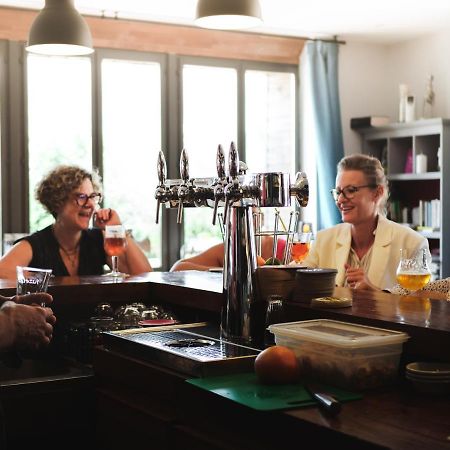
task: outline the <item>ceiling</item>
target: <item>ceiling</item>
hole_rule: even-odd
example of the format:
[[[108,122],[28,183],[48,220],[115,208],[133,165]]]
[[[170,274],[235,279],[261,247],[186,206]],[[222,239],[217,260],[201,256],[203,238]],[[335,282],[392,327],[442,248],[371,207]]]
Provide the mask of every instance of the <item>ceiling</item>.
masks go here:
[[[347,41],[360,41],[387,44],[391,44],[438,32],[450,27],[450,0],[260,0],[264,25],[249,31],[292,36],[318,38],[328,38],[336,36]],[[75,0],[75,5],[81,13],[89,15],[101,15],[120,18],[193,25],[196,0]],[[40,9],[44,4],[44,0],[0,0],[0,5],[36,9]]]

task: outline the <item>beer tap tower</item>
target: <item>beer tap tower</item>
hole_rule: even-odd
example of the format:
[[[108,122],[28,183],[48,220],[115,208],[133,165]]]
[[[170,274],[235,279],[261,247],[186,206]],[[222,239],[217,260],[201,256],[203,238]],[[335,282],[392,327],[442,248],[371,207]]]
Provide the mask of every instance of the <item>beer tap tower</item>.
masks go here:
[[[166,179],[166,165],[164,154],[160,151],[157,164],[159,183],[155,195],[157,202],[156,222],[158,223],[160,205],[178,209],[177,222],[181,224],[184,208],[208,206],[213,208],[213,216],[212,223],[215,224],[219,205],[224,207],[225,248],[223,272],[223,285],[224,303],[221,320],[221,335],[226,339],[239,344],[257,346],[257,341],[262,332],[259,328],[264,325],[257,318],[257,300],[255,294],[255,272],[257,268],[254,223],[252,207],[286,207],[291,205],[291,197],[295,198],[299,206],[304,207],[308,204],[309,191],[307,176],[302,172],[298,172],[292,185],[289,174],[279,172],[248,174],[239,171],[239,155],[234,143],[231,143],[228,158],[228,175],[225,169],[225,156],[222,148],[219,144],[216,160],[217,177],[189,179],[188,153],[183,149],[180,158],[180,171],[181,179]]]

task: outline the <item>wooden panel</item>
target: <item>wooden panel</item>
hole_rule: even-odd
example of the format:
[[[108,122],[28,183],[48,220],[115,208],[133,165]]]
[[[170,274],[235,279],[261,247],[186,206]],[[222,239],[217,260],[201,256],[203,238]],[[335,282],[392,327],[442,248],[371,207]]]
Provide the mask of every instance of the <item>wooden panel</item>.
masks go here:
[[[194,27],[96,17],[85,17],[92,32],[95,47],[144,51],[196,56],[250,60],[290,64],[298,64],[300,55],[304,45],[304,39],[251,33],[210,30]],[[37,11],[22,10],[2,7],[0,11],[0,38],[9,40],[26,41],[29,29],[33,20],[37,16]]]

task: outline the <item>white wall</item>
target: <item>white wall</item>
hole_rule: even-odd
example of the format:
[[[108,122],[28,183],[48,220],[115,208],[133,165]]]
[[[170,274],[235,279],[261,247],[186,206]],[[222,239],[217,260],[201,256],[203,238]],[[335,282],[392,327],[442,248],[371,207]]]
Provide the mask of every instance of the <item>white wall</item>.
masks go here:
[[[425,92],[427,80],[431,73],[434,77],[435,103],[433,111],[435,117],[450,117],[450,31],[444,31],[433,35],[390,46],[349,42],[340,47],[339,58],[339,79],[344,146],[346,154],[357,152],[361,147],[361,142],[358,134],[350,129],[350,118],[371,115],[388,115],[393,123],[398,119],[399,90],[398,85],[403,82],[410,86],[410,93],[416,95],[416,114],[418,119],[421,115],[423,99]]]

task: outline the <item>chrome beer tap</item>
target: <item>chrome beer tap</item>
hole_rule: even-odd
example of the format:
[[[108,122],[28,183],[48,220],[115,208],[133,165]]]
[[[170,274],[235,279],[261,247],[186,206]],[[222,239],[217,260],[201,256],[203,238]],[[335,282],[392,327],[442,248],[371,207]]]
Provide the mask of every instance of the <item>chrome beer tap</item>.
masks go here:
[[[166,180],[164,155],[158,157],[158,171],[159,183],[155,195],[158,205],[163,203],[172,208],[178,207],[177,220],[181,223],[184,206],[213,206],[213,224],[216,220],[218,207],[224,204],[224,242],[225,248],[224,259],[223,282],[224,306],[222,311],[221,324],[222,335],[229,340],[248,345],[259,345],[259,338],[263,333],[264,316],[261,317],[261,310],[264,314],[265,299],[258,299],[255,294],[256,248],[254,236],[254,219],[251,207],[286,207],[291,205],[291,197],[295,198],[299,206],[303,207],[307,206],[309,193],[307,176],[301,172],[297,173],[295,182],[291,185],[289,174],[279,172],[246,174],[246,165],[239,162],[239,154],[233,142],[228,154],[228,177],[225,171],[225,159],[223,149],[219,145],[216,158],[217,178],[189,178],[187,153],[184,149],[181,153],[180,164],[181,180]]]
[[[213,217],[212,224],[215,225],[217,216],[217,210],[220,202],[224,200],[224,189],[227,184],[227,178],[225,170],[225,157],[223,149],[221,145],[219,145],[217,150],[216,159],[216,166],[218,178],[213,185],[214,193],[214,202]]]
[[[156,220],[155,220],[158,225],[159,221],[159,214],[161,204],[167,201],[168,188],[165,186],[167,170],[166,167],[166,163],[164,155],[161,150],[158,155],[157,166],[157,175],[158,173],[159,184],[156,190],[155,197],[157,201],[156,216]]]
[[[182,182],[178,188],[178,204],[177,223],[182,223],[183,207],[184,202],[195,198],[193,194],[194,190],[192,185],[189,179],[189,163],[187,153],[183,148],[180,157],[180,174]]]

